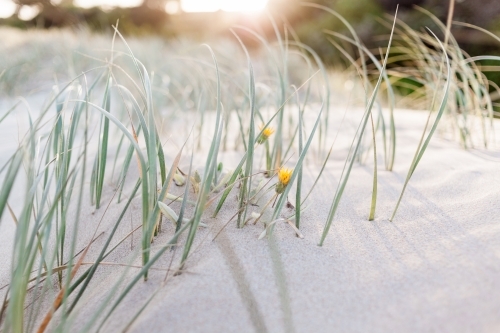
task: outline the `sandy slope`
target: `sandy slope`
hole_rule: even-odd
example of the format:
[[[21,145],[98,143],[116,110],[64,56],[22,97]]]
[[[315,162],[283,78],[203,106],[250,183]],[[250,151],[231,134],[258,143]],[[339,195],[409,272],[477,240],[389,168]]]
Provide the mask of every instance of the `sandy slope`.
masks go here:
[[[317,244],[337,179],[339,164],[333,164],[314,195],[313,205],[304,215],[302,231],[306,239],[297,239],[285,225],[276,230],[277,242],[285,269],[292,314],[291,325],[298,332],[494,332],[500,330],[500,228],[498,216],[500,212],[500,176],[497,161],[492,161],[458,149],[451,143],[435,140],[414,177],[394,223],[387,221],[399,193],[406,168],[399,164],[393,173],[381,172],[377,221],[366,222],[370,193],[371,171],[369,167],[356,167],[332,229],[324,247],[320,248]],[[285,327],[268,242],[255,240],[261,229],[252,226],[242,232],[231,226],[214,242],[206,241],[188,267],[193,274],[184,274],[165,288],[134,327],[134,331],[260,331],[278,332],[291,330]],[[400,136],[399,147],[400,161],[407,161],[417,132],[407,131]],[[408,114],[407,120],[415,126],[418,121]],[[118,316],[113,323],[118,326]]]
[[[376,221],[367,222],[371,191],[372,163],[355,167],[324,247],[317,246],[340,173],[349,136],[340,139],[328,168],[310,200],[310,207],[303,215],[301,230],[305,239],[296,238],[290,227],[282,223],[275,229],[275,242],[256,239],[263,229],[262,225],[251,225],[239,231],[232,222],[212,241],[235,210],[234,194],[217,219],[205,218],[209,229],[200,229],[193,247],[194,251],[181,275],[168,278],[166,286],[159,288],[166,271],[152,271],[147,282],[140,282],[125,299],[101,331],[106,332],[120,332],[153,291],[157,295],[130,329],[134,332],[452,332],[498,332],[500,328],[500,179],[500,153],[461,150],[456,143],[435,137],[410,183],[394,223],[388,221],[398,197],[425,120],[425,114],[400,110],[396,115],[399,129],[397,159],[394,172],[383,171],[381,154],[379,158],[379,196]],[[71,332],[81,329],[107,296],[124,268],[104,265],[99,271],[73,321]],[[138,263],[139,233],[135,234],[132,250],[130,240],[121,245],[106,262]],[[101,210],[94,214],[85,210],[78,249],[86,244],[102,214]],[[112,205],[100,229],[105,233],[91,250],[88,261],[92,261],[122,206]],[[118,240],[140,223],[140,205],[136,198],[134,209],[119,231]],[[174,256],[172,268],[178,267],[180,247],[176,252],[167,252],[155,267],[166,269]],[[163,231],[152,246],[157,249],[170,239],[174,228],[170,222],[164,222]],[[318,171],[313,165],[307,167],[304,183],[309,187]],[[0,276],[6,277],[9,268],[3,265]],[[112,190],[108,189],[105,200],[111,199]],[[279,264],[283,263],[284,275],[280,275]],[[132,269],[125,274],[131,276],[136,271]],[[2,253],[8,250],[2,245]]]

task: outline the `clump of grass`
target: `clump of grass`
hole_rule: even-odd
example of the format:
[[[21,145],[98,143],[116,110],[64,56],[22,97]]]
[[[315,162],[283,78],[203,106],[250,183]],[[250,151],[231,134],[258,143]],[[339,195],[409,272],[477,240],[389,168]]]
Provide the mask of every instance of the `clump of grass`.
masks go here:
[[[283,34],[279,32],[278,23],[270,16],[276,42],[271,42],[256,32],[244,27],[235,27],[233,33],[236,42],[222,47],[188,48],[187,52],[171,53],[165,49],[165,60],[149,49],[141,50],[134,41],[125,41],[116,28],[111,47],[102,59],[80,49],[77,54],[83,64],[93,64],[64,85],[57,83],[40,110],[26,112],[27,132],[20,133],[20,145],[0,169],[3,179],[0,189],[0,217],[6,208],[16,224],[11,279],[0,316],[3,331],[70,331],[85,295],[89,295],[98,269],[136,230],[142,230],[139,245],[131,254],[125,270],[114,279],[114,283],[93,312],[82,331],[105,330],[106,323],[127,295],[172,248],[182,248],[179,264],[172,270],[180,274],[188,263],[201,226],[211,226],[207,211],[215,217],[231,199],[235,205],[235,227],[243,228],[251,220],[265,222],[261,237],[267,236],[287,329],[293,331],[289,299],[283,266],[273,234],[277,221],[287,221],[299,238],[307,201],[327,166],[334,147],[335,138],[329,150],[325,149],[329,137],[331,96],[330,73],[313,50],[299,41],[290,25],[285,21]],[[483,144],[487,146],[493,112],[488,83],[474,62],[486,59],[500,60],[490,56],[469,58],[461,51],[447,27],[436,21],[446,36],[444,44],[434,34],[414,31],[394,17],[388,44],[382,62],[364,46],[349,23],[337,13],[329,8],[313,4],[304,4],[328,11],[348,27],[351,37],[325,30],[327,40],[349,60],[351,76],[359,79],[365,110],[351,145],[325,224],[319,244],[324,244],[354,165],[373,149],[373,181],[368,220],[375,219],[378,183],[378,154],[377,133],[381,132],[385,169],[392,170],[395,162],[396,130],[393,114],[396,100],[393,86],[415,82],[413,93],[398,100],[424,104],[431,111],[438,109],[434,121],[429,117],[391,219],[395,216],[406,187],[436,131],[440,119],[446,115],[451,119],[448,123],[457,128],[464,147],[472,147],[471,119],[479,117],[483,130]],[[90,209],[101,217],[92,236],[79,252],[83,212]],[[135,204],[141,211],[140,221],[126,237],[116,240],[118,232]],[[122,204],[118,217],[110,222],[109,231],[101,242],[95,242],[109,206]],[[323,164],[306,196],[302,180],[306,162],[315,163]],[[246,34],[263,45],[263,53],[250,53],[239,34]],[[162,235],[162,215],[174,224],[170,235],[154,248],[151,244]],[[233,170],[225,170],[224,152],[233,149],[240,154]],[[8,69],[2,71],[1,83],[28,80]],[[0,124],[20,109],[25,103],[14,103],[0,118]],[[22,191],[15,185],[25,183],[22,201],[11,207],[13,191]],[[414,68],[386,68],[400,59],[413,60]],[[192,144],[188,172],[181,165],[188,140]],[[91,246],[100,246],[90,267],[83,264]],[[387,92],[388,122],[379,106],[384,102],[378,93],[383,90]],[[155,295],[150,295],[130,323],[142,312]],[[288,196],[295,191],[294,211],[284,211],[285,207],[293,208]],[[350,54],[339,40],[354,46],[355,54]],[[257,214],[252,206],[266,200]],[[376,68],[377,82],[371,81],[372,68]],[[43,47],[44,56],[52,54],[50,48]],[[371,125],[371,139],[366,131],[369,121]],[[199,155],[203,157],[202,168],[198,168]],[[296,73],[291,68],[302,68],[304,72]],[[378,116],[373,111],[374,106],[379,107]],[[237,202],[230,197],[237,193]]]
[[[457,22],[453,24],[451,15],[446,25],[441,22],[430,12],[417,6],[418,10],[427,15],[435,24],[439,32],[446,37],[443,46],[450,61],[450,85],[448,91],[450,98],[446,99],[443,115],[447,120],[446,125],[464,148],[471,148],[479,146],[487,147],[492,143],[493,131],[492,121],[494,114],[492,96],[489,91],[494,83],[488,81],[486,77],[474,62],[482,58],[472,59],[461,48],[451,32],[452,24],[469,27],[473,26]],[[403,107],[422,109],[434,109],[436,101],[435,94],[444,77],[441,72],[443,67],[442,56],[442,49],[439,40],[425,31],[418,31],[414,30],[401,20],[397,20],[396,32],[398,37],[393,48],[395,54],[388,59],[388,63],[392,65],[388,72],[393,86],[406,89],[411,92],[400,99],[399,104]],[[472,129],[478,121],[480,132]],[[450,2],[450,13],[452,14],[452,2]]]
[[[387,51],[385,57],[379,77],[366,107],[365,112],[357,130],[356,136],[353,141],[348,156],[349,156],[345,163],[341,178],[332,203],[319,245],[322,246],[325,240],[334,218],[335,214],[348,181],[356,156],[358,152],[367,123],[371,116],[372,109],[380,86],[383,78],[383,74],[387,61],[389,51]],[[394,23],[389,40],[388,49],[389,50],[391,45],[394,28],[395,23]],[[370,211],[374,210],[373,204],[374,200],[372,198],[372,205]],[[374,177],[374,183],[376,185],[376,177]],[[377,187],[374,185],[374,192]]]

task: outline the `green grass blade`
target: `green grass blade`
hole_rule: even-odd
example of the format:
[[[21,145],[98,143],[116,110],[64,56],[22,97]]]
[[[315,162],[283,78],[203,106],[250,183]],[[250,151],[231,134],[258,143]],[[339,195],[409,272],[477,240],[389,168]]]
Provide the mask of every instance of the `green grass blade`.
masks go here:
[[[377,155],[376,142],[376,138],[375,134],[376,134],[375,126],[373,121],[373,117],[372,113],[370,113],[370,117],[372,128],[373,151],[374,161],[373,177],[372,196],[369,214],[368,220],[370,221],[374,220],[375,216],[377,196],[377,186],[378,182],[377,165]]]
[[[323,110],[323,105],[322,105],[313,128],[305,145],[297,161],[293,172],[289,182],[284,191],[280,196],[274,210],[271,219],[272,222],[278,218],[287,199],[288,194],[296,179],[299,173],[298,172],[302,168],[303,162],[310,146],[317,128],[320,122]],[[271,235],[275,225],[273,225],[270,230]]]
[[[387,50],[380,74],[376,85],[369,101],[362,120],[357,138],[357,141],[353,150],[351,145],[350,154],[351,158],[346,160],[340,181],[335,194],[320,241],[318,245],[322,246],[330,228],[341,198],[348,181],[357,153],[361,143],[362,137],[378,92],[383,77],[390,48],[392,41],[396,19],[395,18],[392,28]],[[355,142],[353,141],[353,146]]]
[[[242,221],[246,220],[248,204],[248,200],[250,196],[252,184],[252,179],[253,161],[255,144],[250,144],[251,143],[255,142],[255,82],[253,68],[248,51],[244,44],[237,34],[233,32],[234,35],[245,52],[249,74],[249,91],[250,113],[250,123],[248,140],[249,144],[246,151],[246,156],[247,156],[245,165],[244,176],[240,192],[239,209],[237,224],[238,228],[243,228]]]
[[[210,47],[206,45],[210,52],[215,66],[217,81],[217,95],[216,122],[211,145],[206,161],[204,171],[202,183],[194,213],[193,222],[191,225],[184,248],[181,260],[181,267],[183,266],[189,254],[198,227],[204,210],[207,199],[217,166],[216,162],[222,135],[223,125],[222,127],[221,101],[220,78],[217,61],[215,55]]]
[[[443,95],[436,117],[432,126],[426,138],[422,143],[423,137],[424,139],[425,129],[423,134],[418,147],[414,158],[408,172],[403,188],[396,205],[390,220],[391,222],[395,216],[400,204],[408,183],[424,153],[435,131],[444,112],[446,107],[451,80],[451,71],[450,62],[445,48],[439,39],[435,36],[433,32],[429,30],[439,44],[441,48],[443,53],[443,57],[446,63],[447,72],[446,83],[444,88]]]

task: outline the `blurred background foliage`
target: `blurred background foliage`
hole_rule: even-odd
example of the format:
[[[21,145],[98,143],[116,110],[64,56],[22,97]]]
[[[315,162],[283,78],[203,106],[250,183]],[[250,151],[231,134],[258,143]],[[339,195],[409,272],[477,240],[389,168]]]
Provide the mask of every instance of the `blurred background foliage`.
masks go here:
[[[206,41],[214,38],[231,37],[229,27],[236,25],[244,25],[264,35],[269,39],[276,38],[271,21],[267,15],[251,15],[239,13],[216,12],[204,13],[167,12],[166,8],[179,0],[144,0],[142,4],[136,7],[123,8],[119,7],[102,7],[83,8],[76,6],[72,0],[13,0],[16,5],[16,11],[11,17],[0,19],[0,25],[14,26],[21,29],[67,27],[78,29],[83,28],[98,32],[108,33],[112,31],[112,26],[119,18],[119,30],[125,35],[157,35],[167,38],[187,38]],[[308,0],[308,1],[331,8],[341,14],[354,28],[365,45],[373,50],[386,45],[389,28],[382,23],[390,21],[398,3],[399,9],[398,17],[413,28],[419,30],[429,27],[436,32],[440,31],[429,17],[416,10],[414,6],[420,6],[428,10],[444,22],[447,14],[449,2],[440,0]],[[327,40],[323,31],[330,30],[346,34],[346,28],[337,18],[322,10],[301,6],[301,0],[269,0],[268,11],[276,22],[282,33],[285,25],[292,27],[296,38],[313,48],[328,66],[334,66],[344,61],[342,56]],[[457,0],[455,6],[454,19],[483,27],[495,33],[500,30],[500,0]],[[462,48],[472,56],[483,54],[500,54],[498,44],[494,39],[472,29],[454,27],[452,32]],[[35,16],[25,21],[19,18],[24,6],[38,11]],[[250,47],[260,44],[249,35],[243,37],[246,44]],[[494,72],[489,72],[488,78],[500,84],[500,76]],[[483,65],[498,65],[484,62]],[[344,44],[348,51],[352,47]]]

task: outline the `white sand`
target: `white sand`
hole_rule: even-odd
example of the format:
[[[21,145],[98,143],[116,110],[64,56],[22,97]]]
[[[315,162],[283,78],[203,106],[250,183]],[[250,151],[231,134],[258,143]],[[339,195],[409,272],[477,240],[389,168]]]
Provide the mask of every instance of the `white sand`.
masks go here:
[[[311,207],[304,213],[301,228],[305,239],[296,238],[290,227],[282,223],[275,230],[276,242],[284,267],[288,296],[290,300],[291,318],[283,311],[269,241],[257,239],[263,225],[251,225],[240,231],[231,222],[213,243],[213,238],[236,209],[234,195],[216,220],[209,218],[211,208],[202,222],[209,224],[210,229],[200,229],[183,274],[170,278],[131,328],[133,332],[287,332],[293,330],[299,332],[500,332],[500,153],[490,151],[463,151],[457,144],[435,136],[411,181],[394,222],[388,221],[399,195],[425,120],[425,113],[398,111],[396,118],[398,129],[397,157],[394,172],[384,171],[382,157],[379,153],[379,191],[376,220],[368,223],[367,217],[371,195],[372,168],[371,157],[367,166],[355,166],[324,247],[317,246],[341,170],[350,134],[340,138],[324,176],[311,197]],[[102,332],[119,332],[165,278],[165,271],[151,271],[148,282],[140,281],[107,322]],[[98,308],[124,269],[116,266],[102,266],[90,286],[71,329],[76,332]],[[105,232],[92,248],[87,261],[94,259],[122,206],[112,205],[100,230]],[[125,242],[105,261],[125,263],[139,250],[139,232],[134,237],[134,251],[130,250],[130,241]],[[93,215],[87,208],[83,215],[84,226],[77,248],[82,248],[91,236],[103,209]],[[117,241],[140,222],[140,201],[136,198],[131,215],[127,216],[116,237]],[[164,222],[163,231],[153,244],[153,249],[159,248],[170,239],[174,228],[170,222]],[[305,189],[313,182],[318,170],[310,165],[305,173]],[[173,253],[168,251],[154,267],[168,268]],[[5,265],[0,270],[1,283],[8,277],[9,267]],[[8,253],[2,233],[1,254]],[[109,187],[103,201],[108,202],[113,192]],[[177,252],[172,267],[177,267],[179,260]],[[4,217],[2,228],[8,223]],[[138,271],[131,269],[128,275]]]

